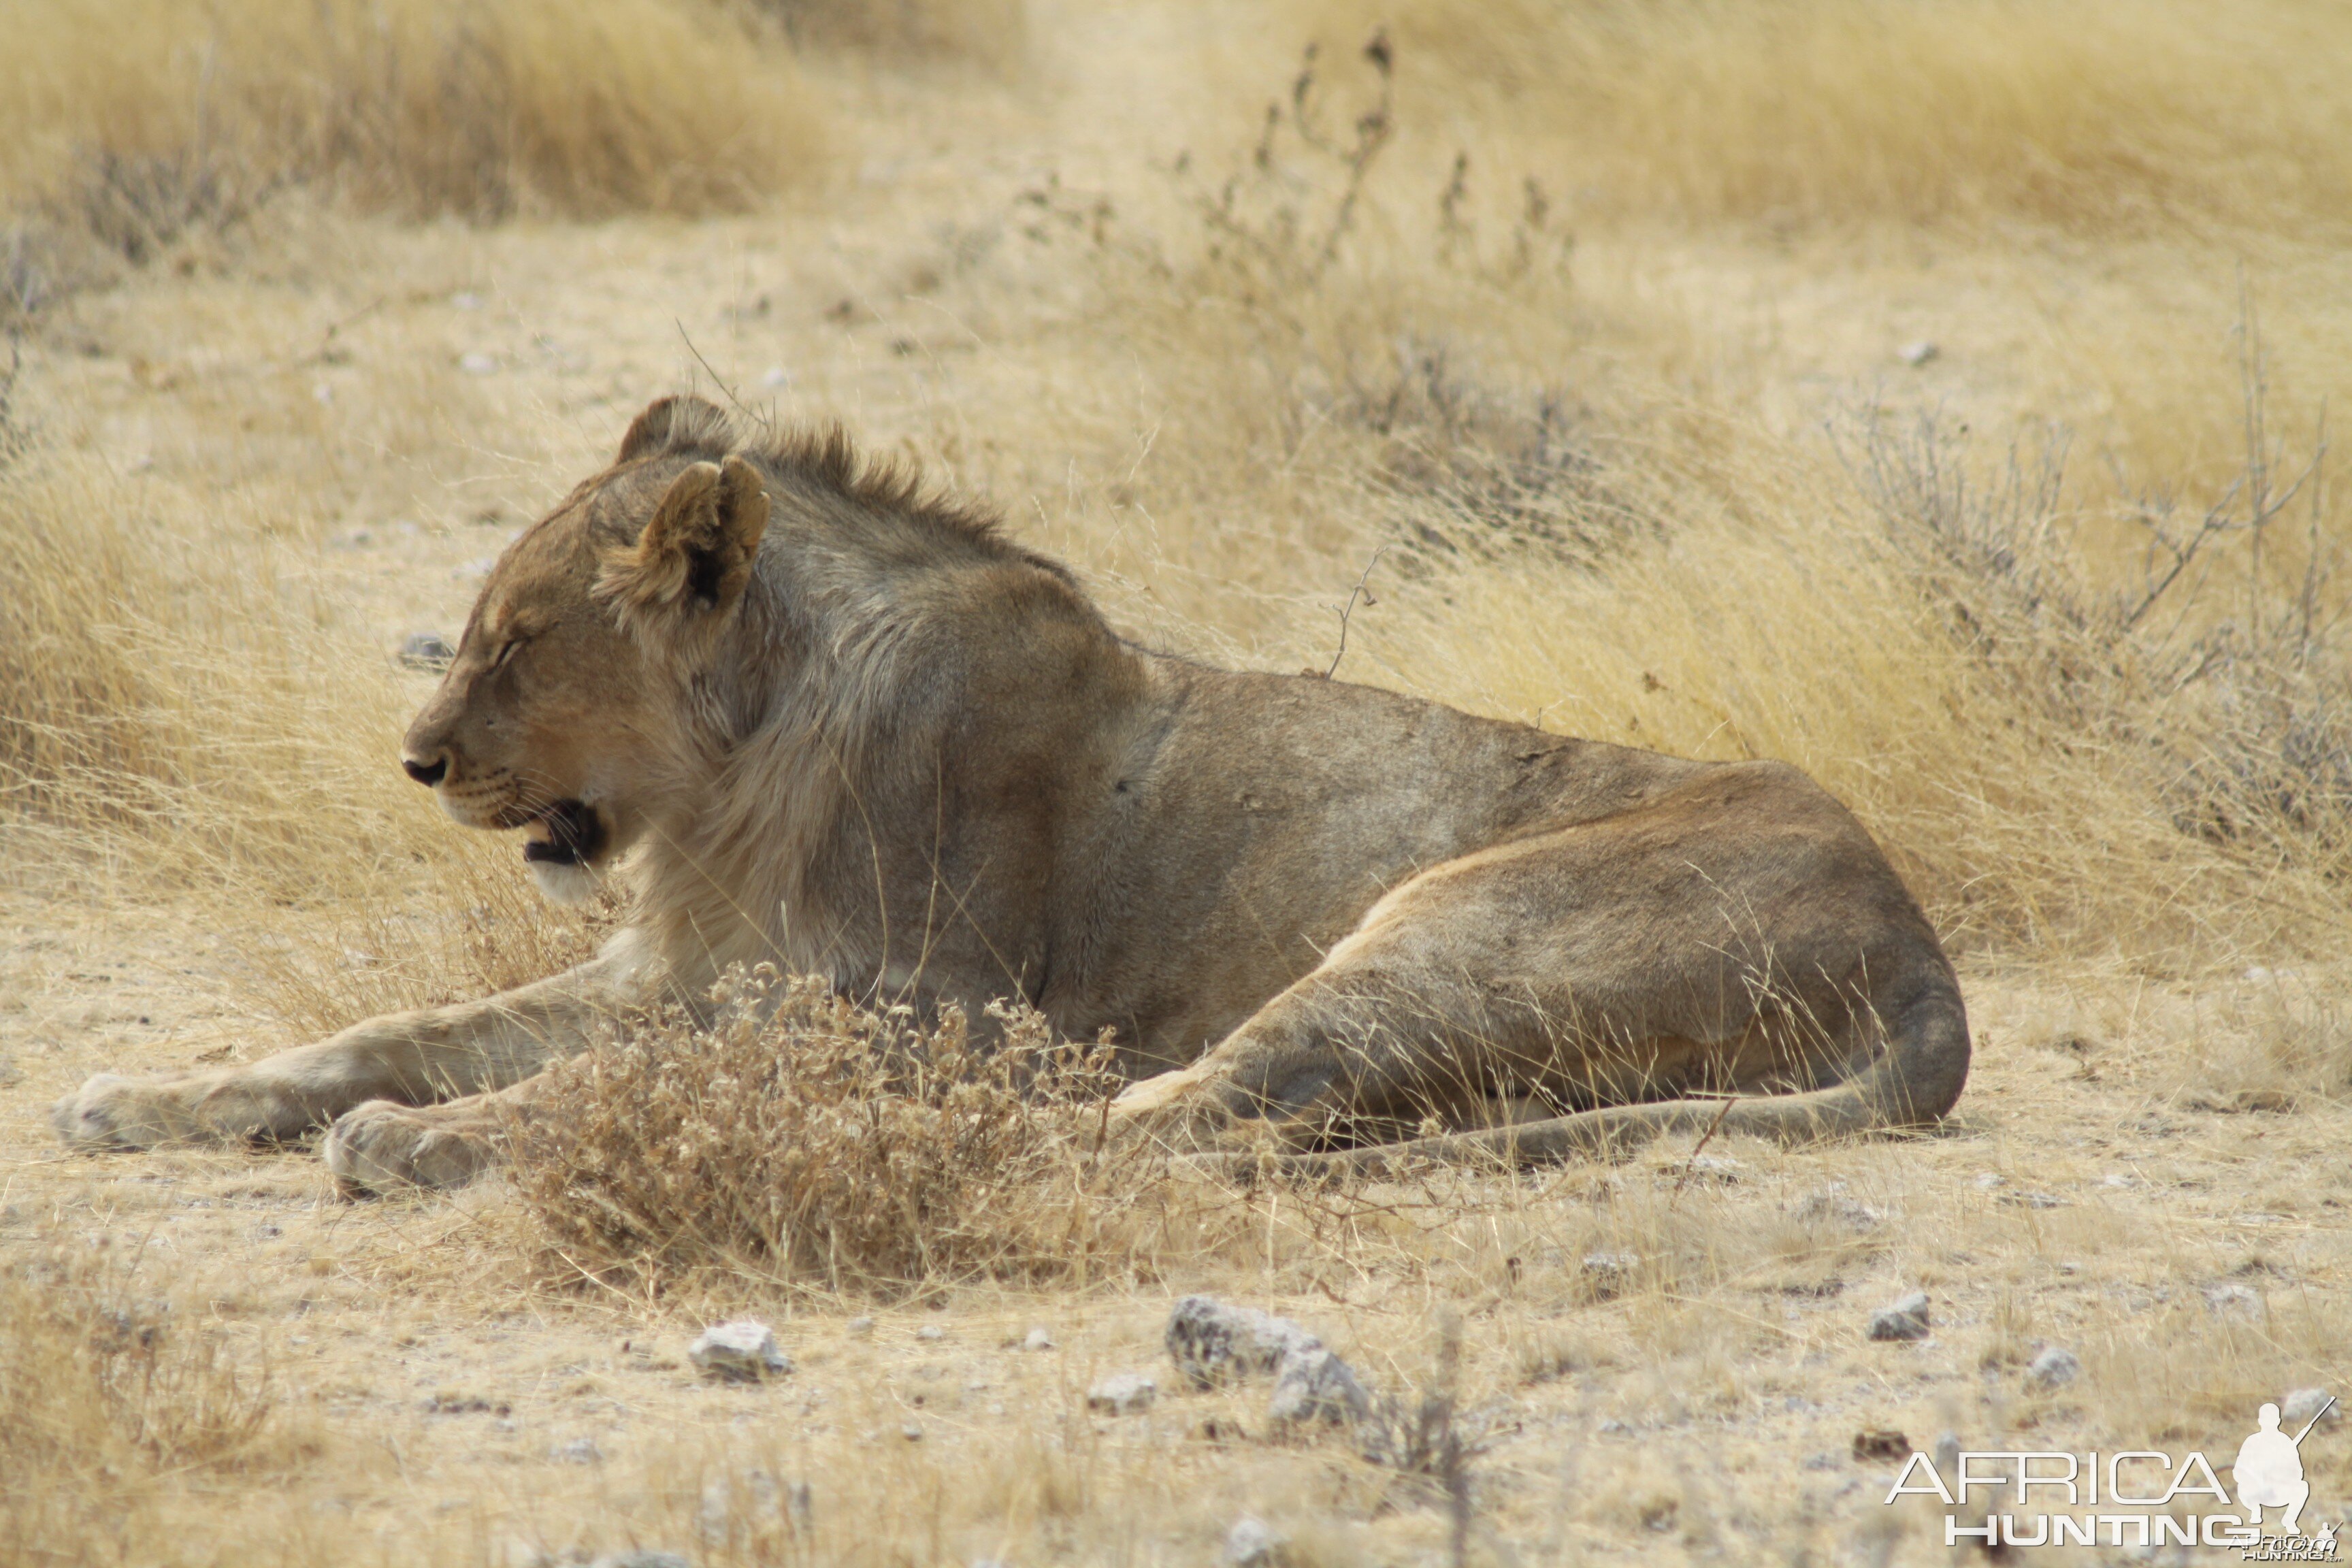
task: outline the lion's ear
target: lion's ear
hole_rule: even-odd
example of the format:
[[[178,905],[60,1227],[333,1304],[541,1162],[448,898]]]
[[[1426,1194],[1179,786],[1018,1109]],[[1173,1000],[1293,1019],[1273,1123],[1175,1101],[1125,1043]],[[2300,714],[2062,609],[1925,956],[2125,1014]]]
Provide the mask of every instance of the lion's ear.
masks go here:
[[[619,605],[626,615],[640,617],[663,611],[713,619],[732,608],[749,582],[771,508],[758,470],[740,456],[729,456],[722,466],[699,461],[682,471],[663,496],[635,544],[608,552],[598,584],[599,595]]]
[[[690,437],[723,430],[728,423],[725,412],[705,399],[688,395],[665,396],[653,402],[634,419],[625,434],[614,460],[617,465],[673,447]]]

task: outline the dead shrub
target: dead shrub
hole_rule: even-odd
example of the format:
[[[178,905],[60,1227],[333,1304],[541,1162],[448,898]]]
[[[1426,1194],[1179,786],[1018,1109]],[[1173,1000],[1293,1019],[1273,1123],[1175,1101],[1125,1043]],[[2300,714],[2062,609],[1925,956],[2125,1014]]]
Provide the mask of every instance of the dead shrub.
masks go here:
[[[105,1555],[94,1543],[106,1533],[125,1528],[155,1484],[282,1461],[290,1450],[272,1441],[280,1405],[267,1368],[229,1354],[218,1338],[179,1318],[167,1302],[138,1292],[130,1271],[111,1267],[107,1255],[55,1242],[0,1268],[0,1528],[9,1543],[38,1560],[84,1561]]]
[[[1058,1042],[1036,1012],[992,1004],[979,1026],[952,1005],[925,1023],[908,1006],[867,1009],[813,978],[782,979],[765,967],[719,983],[708,1024],[675,1008],[558,1069],[551,1102],[523,1134],[520,1192],[559,1255],[576,1269],[629,1271],[653,1284],[710,1268],[772,1279],[886,1295],[976,1279],[1081,1286],[1098,1275],[1150,1268],[1156,1244],[1200,1219],[1208,1189],[1108,1140],[1107,1100],[1119,1084],[1108,1046]]]

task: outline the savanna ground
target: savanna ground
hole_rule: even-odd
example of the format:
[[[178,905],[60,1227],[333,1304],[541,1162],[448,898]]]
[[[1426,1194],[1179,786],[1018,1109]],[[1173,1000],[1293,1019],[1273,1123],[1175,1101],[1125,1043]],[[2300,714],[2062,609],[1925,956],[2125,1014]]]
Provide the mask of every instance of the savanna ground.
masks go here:
[[[1208,1563],[1250,1515],[1299,1563],[1441,1562],[1471,1561],[1937,1561],[1941,1515],[1881,1506],[1893,1467],[1852,1454],[1864,1429],[1969,1447],[2233,1452],[2261,1399],[2345,1378],[2351,1194],[2351,510],[2326,450],[2352,335],[2352,16],[2317,0],[2207,7],[2158,0],[1401,0],[1395,5],[702,6],[690,0],[290,5],[14,0],[0,11],[0,175],[13,361],[0,426],[0,1562],[520,1563],[650,1547],[701,1563]],[[1622,1163],[1347,1190],[1054,1187],[1064,1208],[982,1223],[899,1215],[861,1275],[751,1257],[721,1234],[632,1258],[549,1181],[354,1205],[299,1151],[61,1154],[46,1108],[89,1074],[255,1058],[374,1012],[532,977],[585,950],[596,925],[536,903],[513,846],[451,828],[394,767],[397,733],[432,679],[394,658],[410,633],[456,634],[490,557],[606,453],[646,400],[688,387],[783,418],[840,418],[1067,558],[1133,636],[1224,661],[1374,682],[1559,730],[1703,755],[1786,757],[1837,790],[1889,847],[1960,961],[1978,1045],[1972,1087],[1941,1135],[1805,1150],[1665,1145]],[[1157,1346],[1171,1300],[1196,1289],[1295,1315],[1397,1400],[1450,1394],[1467,1487],[1266,1426],[1262,1391],[1185,1393]],[[702,1322],[751,1311],[774,1322],[797,1370],[756,1389],[700,1384],[681,1352]],[[2305,1446],[2317,1521],[2352,1503],[2352,1443],[2336,1427]],[[1867,1342],[1866,1312],[1916,1287],[1934,1299],[1927,1342]],[[1091,1382],[1129,1369],[1160,1380],[1149,1415],[1089,1414]],[[2022,1368],[2048,1344],[2080,1356],[2074,1384],[2035,1391]]]

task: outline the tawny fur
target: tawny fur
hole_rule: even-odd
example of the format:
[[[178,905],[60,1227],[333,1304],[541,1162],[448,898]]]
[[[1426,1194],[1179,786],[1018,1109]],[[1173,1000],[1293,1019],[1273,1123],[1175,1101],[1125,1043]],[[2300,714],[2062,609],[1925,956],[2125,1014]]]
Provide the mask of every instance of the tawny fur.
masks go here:
[[[865,997],[928,1006],[1021,996],[1075,1038],[1112,1030],[1133,1084],[1112,1108],[1129,1132],[1209,1149],[1271,1141],[1297,1162],[1375,1167],[1398,1156],[1553,1158],[1687,1127],[1793,1138],[1932,1124],[1959,1095],[1969,1050],[1958,984],[1930,926],[1862,826],[1801,773],[1774,763],[1702,763],[1553,735],[1342,682],[1218,671],[1118,639],[1065,569],[1005,540],[986,517],[927,498],[906,471],[862,461],[838,432],[750,440],[709,404],[670,398],[637,417],[614,461],[513,545],[492,572],[444,681],[406,737],[405,762],[464,825],[531,830],[541,884],[560,897],[614,884],[629,899],[630,928],[590,965],[486,1002],[388,1016],[251,1066],[145,1082],[101,1076],[57,1109],[61,1132],[86,1146],[289,1135],[336,1118],[325,1157],[352,1185],[453,1184],[497,1161],[496,1114],[550,1058],[580,1048],[602,1012],[656,992],[693,998],[730,963],[770,962]]]

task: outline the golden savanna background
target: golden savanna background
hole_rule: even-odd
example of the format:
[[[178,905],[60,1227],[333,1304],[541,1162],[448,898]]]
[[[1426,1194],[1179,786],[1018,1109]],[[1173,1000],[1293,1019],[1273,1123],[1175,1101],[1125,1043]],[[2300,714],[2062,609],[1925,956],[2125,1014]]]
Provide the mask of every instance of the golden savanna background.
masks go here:
[[[1881,1502],[1907,1448],[2235,1451],[2262,1400],[2346,1384],[2352,1332],[2352,491],[2330,447],[2352,377],[2352,10],[2327,0],[0,0],[0,1563],[1941,1563],[1943,1512]],[[456,830],[396,769],[397,738],[498,551],[605,457],[646,400],[687,388],[773,420],[840,420],[1072,563],[1129,635],[1217,661],[1370,682],[1559,731],[1701,756],[1786,758],[1835,790],[1888,848],[1959,960],[1978,1041],[1975,1078],[1942,1135],[1794,1151],[1684,1142],[1620,1163],[1312,1192],[1079,1167],[1043,1107],[989,1085],[851,1110],[751,1094],[758,1044],[676,1028],[620,1047],[580,1089],[594,1115],[537,1171],[448,1196],[350,1204],[300,1151],[67,1156],[46,1108],[89,1075],[253,1058],[384,1009],[486,993],[583,953],[602,924],[540,903],[510,843]],[[1279,1429],[1257,1389],[1191,1393],[1158,1346],[1171,1301],[1195,1289],[1297,1317],[1347,1358],[1380,1398],[1381,1441]],[[795,1371],[751,1388],[699,1383],[681,1352],[704,1323],[751,1314],[773,1323]],[[2306,1440],[2307,1529],[2352,1507],[2352,1425]],[[1868,1312],[1916,1288],[1931,1297],[1932,1339],[1871,1342]],[[1159,1380],[1146,1414],[1090,1411],[1087,1389],[1121,1371]],[[754,1244],[779,1192],[833,1251]],[[2025,1371],[2052,1346],[2082,1368],[2053,1387]]]

